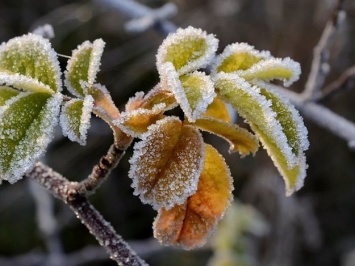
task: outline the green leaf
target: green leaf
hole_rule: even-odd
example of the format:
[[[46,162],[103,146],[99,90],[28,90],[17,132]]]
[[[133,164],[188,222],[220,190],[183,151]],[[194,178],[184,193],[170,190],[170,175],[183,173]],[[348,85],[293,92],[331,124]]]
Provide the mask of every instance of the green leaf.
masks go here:
[[[189,27],[185,29],[178,29],[176,33],[169,34],[160,47],[157,54],[157,66],[160,74],[161,72],[161,67],[168,62],[172,63],[176,71],[181,75],[207,66],[213,58],[218,46],[218,41],[214,36],[203,31],[192,27]]]
[[[270,57],[270,53],[266,51],[257,51],[254,47],[249,45],[245,43],[235,43],[227,46],[221,54],[217,56],[214,63],[211,68],[211,72],[212,76],[213,76],[220,72],[230,73],[234,72],[248,69],[255,64],[261,61]]]
[[[24,173],[30,169],[36,161],[42,155],[53,136],[53,130],[58,121],[58,116],[62,99],[62,95],[59,93],[54,94],[25,92],[21,92],[20,94],[7,100],[4,105],[0,108],[0,175],[2,179],[7,180],[11,183],[13,183],[20,179]]]
[[[94,99],[89,95],[82,99],[73,99],[65,103],[60,118],[60,124],[62,128],[63,135],[68,137],[72,141],[77,142],[82,145],[86,145],[87,131],[90,125],[90,120]]]
[[[85,82],[90,85],[94,84],[96,77],[97,73],[99,70],[102,55],[105,43],[100,39],[98,39],[91,43],[87,41],[80,45],[73,51],[72,56],[67,65],[67,69],[65,72],[65,83],[69,91],[73,94],[78,97],[82,97],[86,94],[81,83]]]
[[[171,63],[165,63],[163,71],[161,75],[163,84],[166,84],[166,86],[174,95],[176,100],[180,106],[186,116],[190,122],[194,121],[206,111],[209,104],[213,102],[215,95],[213,83],[210,78],[205,73],[196,71],[191,73],[179,76],[175,70]]]
[[[18,95],[21,92],[10,87],[4,86],[0,86],[0,106],[4,105],[6,101],[13,97]]]
[[[270,88],[266,89],[253,86],[241,78],[234,74],[227,74],[223,73],[216,76],[216,90],[219,96],[234,107],[241,116],[245,118],[262,143],[286,182],[286,186],[287,196],[302,186],[305,175],[306,166],[304,152],[308,147],[307,132],[302,119],[292,105],[278,94],[272,92]],[[267,86],[265,83],[261,85]]]
[[[5,43],[0,46],[0,73],[13,74],[17,74],[19,78],[31,80],[35,80],[39,83],[48,86],[52,92],[57,92],[61,91],[61,82],[60,77],[61,73],[58,60],[57,55],[51,46],[50,42],[46,39],[38,35],[33,34],[23,35],[23,36],[14,38]],[[5,82],[0,78],[0,82],[3,83]],[[27,89],[25,86],[23,89]]]

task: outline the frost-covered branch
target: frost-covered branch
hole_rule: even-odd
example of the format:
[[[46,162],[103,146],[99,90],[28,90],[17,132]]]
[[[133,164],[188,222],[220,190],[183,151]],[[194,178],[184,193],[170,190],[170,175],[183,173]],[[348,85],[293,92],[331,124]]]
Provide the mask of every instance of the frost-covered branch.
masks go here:
[[[127,31],[134,32],[141,32],[145,31],[150,28],[154,27],[160,30],[165,35],[176,30],[176,26],[172,23],[167,20],[166,19],[176,14],[177,10],[175,5],[171,3],[168,3],[157,9],[152,9],[144,5],[139,3],[132,0],[122,0],[118,1],[112,0],[95,0],[100,4],[117,10],[128,17],[133,18],[128,22],[126,23],[125,28]]]
[[[344,19],[345,15],[343,8],[343,0],[338,0],[337,4],[332,15],[326,24],[320,39],[318,43],[314,49],[314,54],[310,73],[303,92],[303,98],[313,100],[318,97],[319,97],[321,93],[321,89],[324,83],[325,78],[329,71],[328,61],[329,59],[329,49],[333,42],[335,34],[338,30],[339,26]]]
[[[89,230],[90,232],[106,250],[112,260],[116,261],[120,265],[132,265],[136,266],[141,265],[146,265],[144,261],[140,259],[121,237],[117,234],[113,228],[90,203],[87,198],[76,190],[77,186],[76,182],[70,182],[64,177],[42,163],[38,162],[31,171],[25,175],[49,190],[53,195],[60,199],[68,205],[82,222]]]
[[[331,97],[335,94],[340,92],[341,91],[349,89],[353,86],[355,85],[355,65],[354,65],[343,72],[339,77],[339,78],[334,81],[323,88],[321,97],[320,97],[315,100],[319,101],[323,101]]]

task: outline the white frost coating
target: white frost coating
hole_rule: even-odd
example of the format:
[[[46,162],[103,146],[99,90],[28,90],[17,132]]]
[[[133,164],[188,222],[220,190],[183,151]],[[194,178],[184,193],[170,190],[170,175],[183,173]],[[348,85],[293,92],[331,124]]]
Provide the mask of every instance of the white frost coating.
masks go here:
[[[94,99],[90,95],[86,95],[84,99],[73,99],[68,102],[63,106],[62,111],[60,117],[60,124],[62,129],[63,135],[69,138],[72,142],[77,142],[81,145],[86,145],[87,132],[90,126],[90,122],[91,114],[93,107],[94,103]],[[74,132],[71,125],[74,122],[69,120],[66,112],[67,108],[72,104],[79,102],[79,101],[83,101],[83,106],[81,116],[80,115],[79,136]]]
[[[4,73],[0,73],[0,84],[4,85],[11,86],[17,89],[35,92],[42,92],[46,93],[53,94],[54,92],[49,86],[37,80],[17,73],[13,74]]]
[[[171,62],[163,64],[162,69],[161,78],[163,82],[167,84],[168,87],[174,95],[181,108],[186,116],[190,122],[194,122],[201,114],[205,112],[209,104],[211,104],[213,100],[216,95],[214,91],[214,84],[208,76],[201,72],[194,72],[187,75],[193,75],[199,79],[204,85],[200,87],[201,96],[194,110],[191,107],[189,103],[184,89],[179,78],[179,76]]]
[[[254,121],[249,119],[253,118],[248,115],[248,121],[253,123],[257,125],[263,132],[271,138],[282,153],[286,158],[289,169],[293,168],[298,162],[298,158],[293,154],[291,146],[288,144],[286,135],[283,132],[282,128],[280,124],[276,118],[277,114],[271,109],[271,101],[267,100],[264,96],[260,94],[260,89],[256,86],[254,86],[235,74],[231,73],[226,73],[222,72],[217,74],[215,78],[216,81],[221,80],[225,80],[233,82],[235,84],[236,88],[242,91],[251,97],[258,105],[262,110],[262,114],[264,119],[266,123],[261,125],[260,118]],[[243,117],[248,110],[238,110]]]
[[[134,96],[132,97],[130,97],[125,106],[125,110],[128,111],[129,111],[133,108],[131,108],[132,104],[134,105],[134,103],[138,101],[142,101],[144,97],[144,92],[140,91],[141,92],[136,92]]]
[[[288,57],[283,59],[277,58],[272,58],[262,61],[258,62],[248,69],[243,71],[244,70],[237,71],[236,74],[237,74],[244,78],[245,77],[249,77],[258,76],[259,73],[265,72],[269,71],[273,69],[284,69],[289,71],[292,73],[290,78],[286,79],[283,79],[284,85],[284,86],[288,87],[289,86],[294,82],[298,80],[301,73],[300,63],[296,62]],[[280,79],[277,77],[271,77],[268,79],[263,79],[261,80],[268,81],[274,79]],[[260,79],[256,78],[257,80]]]
[[[263,59],[267,59],[271,57],[270,52],[268,51],[259,51],[254,48],[254,46],[252,46],[246,43],[232,43],[234,44],[227,45],[222,53],[217,56],[216,57],[211,67],[211,76],[213,76],[217,75],[217,68],[221,65],[224,60],[230,56],[235,53],[246,53],[259,58]]]
[[[23,49],[34,47],[40,47],[46,55],[50,62],[52,70],[54,71],[56,88],[55,89],[56,92],[60,92],[62,89],[61,72],[58,59],[57,54],[51,46],[49,40],[42,37],[38,35],[29,33],[29,34],[18,37],[11,39],[6,43],[2,43],[0,46],[0,58],[2,53],[16,46]]]
[[[59,111],[63,96],[59,92],[54,94],[48,100],[40,114],[43,115],[41,122],[40,129],[41,135],[37,139],[33,140],[34,139],[23,138],[17,146],[13,155],[12,160],[10,164],[11,166],[5,174],[4,179],[11,183],[13,183],[21,179],[24,174],[32,168],[34,164],[45,151],[50,141],[53,139],[54,135],[53,131],[58,122]],[[26,132],[37,132],[39,128],[35,128],[33,123]],[[29,145],[33,145],[33,149],[29,150],[23,149]],[[27,92],[21,95],[24,96],[29,94]]]
[[[145,116],[143,115],[151,116],[156,114],[163,113],[165,110],[166,105],[163,103],[159,103],[161,104],[156,104],[152,109],[148,109],[140,108],[130,111],[121,113],[120,118],[116,119],[112,121],[113,125],[119,127],[122,131],[128,135],[137,138],[139,138],[143,135],[140,133],[138,133],[128,127],[123,125],[124,123],[132,117],[137,116]]]
[[[134,195],[140,195],[140,198],[143,203],[152,205],[154,209],[159,209],[162,207],[169,209],[176,205],[181,205],[190,196],[196,192],[199,177],[203,168],[204,158],[204,145],[202,145],[202,149],[198,166],[195,170],[191,172],[185,167],[179,169],[179,172],[171,173],[171,182],[168,189],[164,186],[159,186],[159,181],[155,186],[154,191],[150,191],[155,199],[160,196],[165,198],[164,202],[159,202],[148,199],[143,195],[148,191],[139,189],[139,181],[148,179],[150,175],[158,175],[161,169],[149,168],[144,164],[150,160],[161,160],[161,157],[166,155],[162,153],[156,145],[148,145],[152,140],[152,136],[164,139],[168,133],[161,130],[164,124],[174,121],[180,121],[178,117],[170,116],[157,121],[156,123],[148,127],[148,131],[141,136],[142,140],[134,145],[134,152],[129,161],[131,165],[128,175],[132,180],[132,188],[134,188]],[[179,158],[180,163],[187,166],[190,162],[190,158],[187,158]],[[189,182],[182,181],[183,175],[187,175],[189,172]],[[182,189],[183,193],[179,195],[174,191]],[[203,143],[202,135],[199,133],[199,141]]]
[[[92,85],[96,80],[96,76],[99,70],[100,70],[101,60],[101,59],[105,45],[105,43],[102,39],[98,39],[94,41],[92,45],[92,49],[89,67],[88,74],[88,83]]]
[[[205,67],[210,63],[213,58],[218,47],[218,39],[213,36],[212,34],[208,34],[204,31],[189,26],[188,28],[184,29],[179,28],[175,33],[170,33],[160,46],[158,50],[156,58],[157,60],[157,68],[160,73],[164,63],[167,62],[164,60],[167,53],[167,49],[169,46],[177,44],[182,41],[187,39],[193,40],[199,38],[205,39],[206,44],[207,48],[204,55],[193,61],[188,61],[190,62],[176,71],[181,75]]]

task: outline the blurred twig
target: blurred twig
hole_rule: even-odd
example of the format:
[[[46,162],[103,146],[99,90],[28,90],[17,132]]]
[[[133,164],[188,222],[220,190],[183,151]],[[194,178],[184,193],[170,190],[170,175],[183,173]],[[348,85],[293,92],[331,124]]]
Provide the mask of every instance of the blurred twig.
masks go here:
[[[335,34],[342,20],[344,19],[345,15],[343,8],[343,4],[344,0],[338,0],[335,8],[331,17],[328,21],[324,29],[320,39],[318,43],[314,49],[314,54],[310,73],[303,92],[303,97],[308,100],[313,100],[321,94],[321,89],[324,83],[325,78],[329,71],[328,61],[329,57],[329,49],[333,42]]]
[[[177,10],[175,5],[171,3],[168,3],[157,9],[152,9],[144,5],[139,3],[132,0],[121,0],[117,1],[113,0],[95,0],[95,2],[108,7],[113,8],[128,17],[133,18],[128,22],[126,23],[125,28],[127,31],[139,33],[147,30],[153,27],[160,30],[165,35],[176,30],[176,26],[172,23],[166,19],[176,14]]]

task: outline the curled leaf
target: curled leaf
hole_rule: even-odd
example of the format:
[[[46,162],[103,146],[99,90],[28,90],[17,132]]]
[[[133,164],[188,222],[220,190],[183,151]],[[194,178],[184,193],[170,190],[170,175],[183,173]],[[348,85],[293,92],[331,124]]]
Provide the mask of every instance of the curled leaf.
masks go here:
[[[42,84],[52,92],[57,92],[61,91],[61,82],[60,77],[61,73],[57,56],[50,43],[47,39],[35,34],[22,35],[24,36],[14,38],[5,43],[0,46],[0,72],[4,72],[8,74],[12,74],[16,73],[18,81],[13,83],[19,83],[21,78],[23,83],[33,80],[37,81],[38,84]],[[26,86],[21,89],[27,89]]]
[[[96,39],[93,43],[86,41],[82,44],[77,47],[73,52],[71,57],[67,64],[67,68],[65,72],[65,82],[68,89],[72,94],[78,97],[83,97],[85,94],[81,82],[85,82],[92,86],[95,82],[97,73],[99,70],[101,58],[105,44],[101,39]]]
[[[232,193],[233,187],[229,169],[221,155],[211,146],[207,144],[205,146],[205,156],[204,167],[199,180],[197,191],[182,204],[175,206],[169,210],[161,208],[154,222],[154,235],[163,245],[177,245],[187,249],[195,248],[204,245],[207,239],[211,234],[215,228],[217,223],[222,217],[225,211],[229,205],[232,198]]]
[[[201,72],[195,72],[180,76],[180,78],[171,63],[165,63],[164,66],[162,77],[163,82],[166,82],[167,86],[171,91],[174,95],[181,108],[188,119],[188,120],[192,122],[196,120],[201,114],[205,112],[208,106],[213,100],[215,96],[214,87],[212,82],[210,78],[205,74]]]
[[[145,96],[143,100],[143,107],[146,109],[153,109],[155,105],[161,104],[165,104],[165,110],[169,110],[175,108],[177,105],[174,94],[168,89],[161,88],[161,84],[159,84]]]
[[[258,150],[259,144],[259,140],[252,134],[246,130],[234,124],[232,124],[210,117],[203,117],[196,120],[193,125],[201,129],[209,132],[219,136],[227,140],[230,144],[230,152],[239,152],[243,156],[247,155],[250,153],[256,154],[254,153]]]
[[[247,80],[259,80],[268,81],[276,79],[284,80],[284,85],[287,86],[291,85],[294,81],[298,80],[301,72],[300,65],[296,62],[289,58],[280,59],[278,58],[273,58],[262,61],[255,64],[247,70],[238,72],[239,76]]]
[[[305,158],[302,152],[308,147],[307,132],[300,117],[294,107],[277,94],[274,94],[269,91],[250,84],[243,79],[234,74],[228,74],[222,73],[217,75],[215,86],[219,96],[232,105],[238,112],[251,126],[253,130],[258,136],[286,182],[286,190],[288,195],[302,186],[306,170]]]
[[[212,34],[208,34],[204,31],[191,27],[184,29],[178,29],[177,32],[170,34],[163,42],[159,48],[157,55],[157,67],[160,74],[164,64],[170,62],[179,75],[185,74],[207,66],[213,58],[218,46],[218,41]]]
[[[86,145],[87,132],[90,125],[91,112],[93,107],[93,99],[90,95],[86,95],[84,99],[73,99],[65,103],[65,105],[63,106],[60,118],[60,124],[62,128],[63,135],[68,137],[72,141],[77,142],[82,145]]]
[[[62,95],[58,93],[52,95],[44,93],[21,92],[17,96],[13,97],[6,101],[4,105],[0,107],[0,175],[2,179],[7,180],[11,183],[13,183],[20,179],[24,173],[30,169],[36,161],[42,155],[53,136],[54,127],[58,121],[58,117]]]
[[[213,76],[220,72],[230,73],[242,70],[248,69],[255,64],[262,60],[266,59],[270,57],[270,53],[267,51],[257,51],[254,47],[249,45],[245,43],[235,43],[227,46],[221,54],[217,56],[213,65],[212,64],[211,72],[212,76]]]
[[[202,137],[198,130],[190,126],[182,125],[181,121],[175,117],[165,117],[149,127],[147,132],[140,137],[143,139],[134,146],[134,153],[130,160],[131,166],[129,173],[130,178],[133,180],[134,194],[139,195],[143,203],[149,203],[156,209],[163,207],[170,210],[174,205],[183,203],[187,197],[194,193],[197,188],[198,179],[202,170],[204,149]]]
[[[114,121],[115,125],[122,129],[122,131],[131,136],[136,137],[140,137],[143,133],[147,132],[149,126],[157,122],[158,120],[164,118],[163,113],[165,110],[165,104],[159,104],[154,106],[152,110],[141,108],[127,112],[121,112],[120,118]]]

